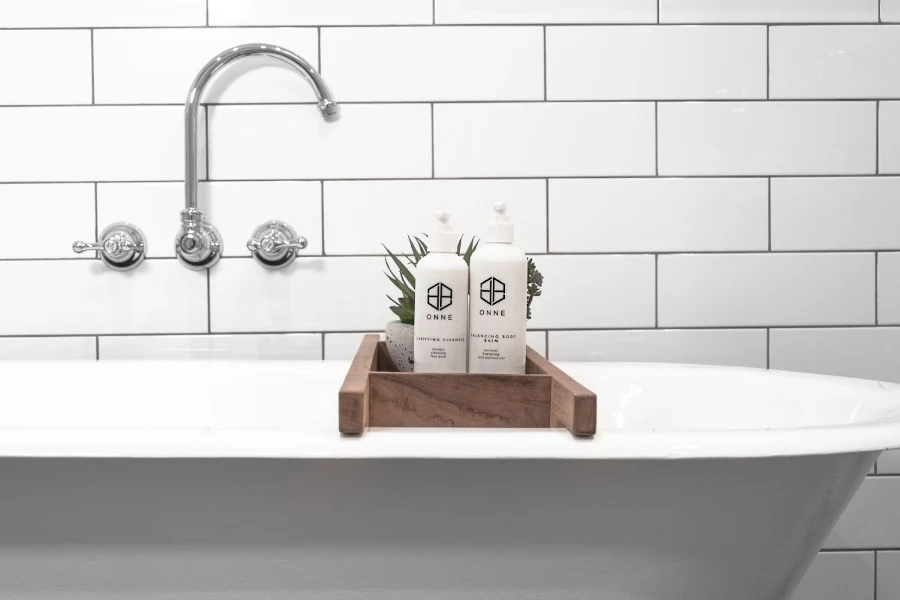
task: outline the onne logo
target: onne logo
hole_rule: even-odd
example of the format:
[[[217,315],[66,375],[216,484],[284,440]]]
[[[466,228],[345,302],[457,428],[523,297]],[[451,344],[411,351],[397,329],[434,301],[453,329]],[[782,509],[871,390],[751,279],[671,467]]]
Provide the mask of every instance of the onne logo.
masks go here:
[[[497,278],[491,277],[480,283],[480,296],[483,301],[492,306],[497,304],[505,299],[505,284]]]
[[[439,312],[452,305],[452,289],[442,283],[438,283],[428,288],[427,293],[427,304]]]

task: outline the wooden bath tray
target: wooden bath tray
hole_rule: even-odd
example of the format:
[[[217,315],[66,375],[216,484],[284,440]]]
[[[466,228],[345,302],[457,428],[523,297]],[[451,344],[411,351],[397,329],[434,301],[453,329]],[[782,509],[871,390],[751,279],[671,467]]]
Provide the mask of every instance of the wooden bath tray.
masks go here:
[[[596,429],[596,395],[567,375],[531,348],[526,349],[526,375],[445,374],[399,373],[389,356],[385,342],[380,342],[377,334],[365,335],[339,393],[339,431],[346,434],[363,434],[368,427],[456,427],[537,428],[564,427],[576,436],[592,436]]]

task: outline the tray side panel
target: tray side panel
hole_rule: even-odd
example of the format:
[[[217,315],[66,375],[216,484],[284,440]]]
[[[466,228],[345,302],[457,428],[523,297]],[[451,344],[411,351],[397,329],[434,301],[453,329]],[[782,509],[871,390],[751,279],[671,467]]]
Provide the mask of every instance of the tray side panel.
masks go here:
[[[376,333],[365,336],[353,360],[339,392],[339,432],[349,434],[362,434],[368,425],[369,416],[368,412],[369,398],[368,381],[369,373],[378,367],[378,353],[379,337]]]
[[[551,427],[564,427],[577,436],[593,436],[596,431],[596,394],[582,385],[528,346],[526,354],[526,372],[530,373],[545,374],[552,377],[551,406]]]
[[[552,380],[549,376],[531,375],[420,374],[378,372],[369,375],[369,427],[473,427],[550,428],[551,392]]]

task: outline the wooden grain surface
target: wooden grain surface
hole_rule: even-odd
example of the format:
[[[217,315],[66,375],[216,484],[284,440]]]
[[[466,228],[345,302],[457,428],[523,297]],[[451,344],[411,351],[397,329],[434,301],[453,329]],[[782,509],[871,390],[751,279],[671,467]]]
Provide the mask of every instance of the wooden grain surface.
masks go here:
[[[339,392],[339,432],[347,434],[362,434],[368,425],[368,374],[378,368],[379,337],[376,333],[365,336],[353,360]]]
[[[364,337],[339,393],[339,430],[345,434],[361,434],[369,427],[475,427],[530,428],[564,427],[577,436],[592,436],[596,429],[596,395],[530,348],[526,355],[526,375],[448,374],[398,373],[384,344],[377,335],[373,334]]]
[[[564,427],[577,436],[593,436],[596,431],[596,394],[579,383],[528,346],[526,353],[526,373],[539,373],[551,376],[553,383],[551,393],[551,427]]]
[[[495,427],[546,428],[550,426],[550,407],[551,377],[543,375],[423,374],[399,373],[371,373],[369,379],[369,426],[390,427]]]

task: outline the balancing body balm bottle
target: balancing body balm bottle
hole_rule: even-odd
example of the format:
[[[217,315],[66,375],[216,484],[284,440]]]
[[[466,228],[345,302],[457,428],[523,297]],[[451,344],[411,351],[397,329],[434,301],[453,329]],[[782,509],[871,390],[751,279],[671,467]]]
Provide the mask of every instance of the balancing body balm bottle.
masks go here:
[[[466,373],[466,340],[468,313],[468,266],[463,258],[457,254],[457,245],[461,235],[451,230],[448,213],[436,212],[437,228],[428,238],[429,253],[419,261],[416,268],[415,305],[414,371],[424,373]]]
[[[470,261],[470,295],[469,372],[482,373],[525,374],[527,304],[527,260],[524,252],[512,245],[514,229],[506,214],[506,205],[498,202],[494,207],[494,220],[487,225],[486,233]]]

